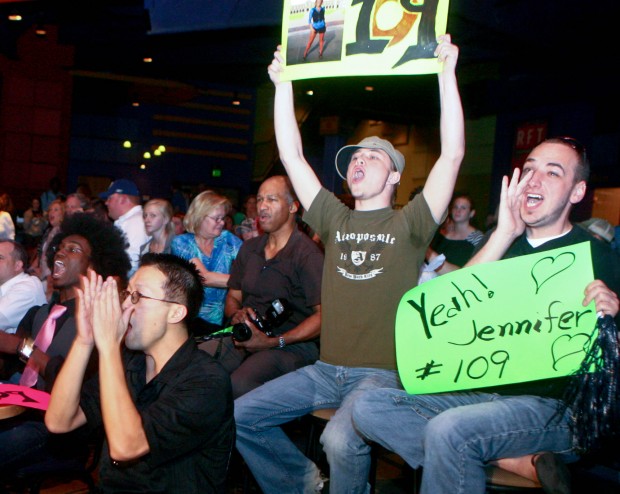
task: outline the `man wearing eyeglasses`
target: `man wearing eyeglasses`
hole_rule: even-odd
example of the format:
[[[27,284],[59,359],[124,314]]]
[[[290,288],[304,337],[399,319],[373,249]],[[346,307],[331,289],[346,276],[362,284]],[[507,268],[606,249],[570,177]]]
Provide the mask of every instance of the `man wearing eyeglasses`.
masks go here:
[[[89,268],[116,278],[121,286],[125,285],[130,264],[124,249],[124,240],[120,231],[108,222],[103,222],[85,213],[76,213],[62,223],[60,231],[51,241],[47,262],[50,267],[54,293],[50,304],[34,307],[28,311],[19,324],[15,335],[0,332],[0,352],[12,356],[16,374],[11,382],[50,392],[56,376],[63,364],[76,333],[75,308],[76,291],[79,287],[80,277],[86,274]],[[5,479],[23,466],[39,462],[67,459],[75,447],[75,454],[81,453],[84,437],[74,435],[70,438],[62,436],[50,436],[43,422],[43,416],[37,411],[29,411],[12,420],[0,422],[0,478]],[[88,369],[88,376],[97,371],[94,359]],[[44,343],[46,332],[51,339]],[[53,325],[48,329],[48,325],[53,319]]]
[[[570,453],[573,446],[570,427],[571,411],[565,409],[560,413],[560,402],[568,379],[558,378],[513,384],[470,392],[429,395],[408,395],[405,391],[393,389],[371,390],[359,398],[354,405],[353,417],[357,429],[366,437],[397,453],[413,467],[423,466],[422,493],[485,493],[485,464],[495,461],[504,468],[541,483],[545,492],[570,493],[570,477],[560,458],[550,453]],[[589,171],[585,150],[574,138],[560,137],[546,140],[531,151],[521,171],[516,169],[511,180],[503,179],[497,227],[467,265],[471,265],[540,252],[588,241],[591,246],[595,280],[584,287],[584,306],[594,300],[598,314],[616,317],[619,311],[620,261],[610,248],[570,222],[569,217],[572,207],[584,198]]]
[[[63,368],[56,381],[45,418],[46,426],[55,433],[72,431],[86,424],[105,429],[105,440],[99,473],[103,492],[196,493],[225,493],[227,466],[234,443],[233,403],[229,376],[215,360],[197,348],[188,331],[187,322],[197,315],[202,301],[202,284],[198,271],[190,262],[169,254],[145,254],[120,303],[117,283],[112,277],[105,280],[92,271],[79,294],[77,334]],[[99,355],[99,375],[80,389],[86,366],[96,347]]]

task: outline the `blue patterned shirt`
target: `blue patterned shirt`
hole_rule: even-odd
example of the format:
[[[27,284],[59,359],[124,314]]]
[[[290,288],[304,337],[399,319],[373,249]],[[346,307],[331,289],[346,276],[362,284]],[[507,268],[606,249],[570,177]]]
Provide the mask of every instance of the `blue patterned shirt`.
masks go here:
[[[211,256],[206,256],[200,249],[195,239],[195,234],[187,233],[174,237],[171,246],[172,253],[188,261],[193,258],[199,258],[208,271],[229,274],[232,262],[236,257],[242,242],[239,238],[225,230],[215,239]],[[223,324],[224,308],[227,288],[204,287],[204,298],[199,317],[211,323],[219,325]]]

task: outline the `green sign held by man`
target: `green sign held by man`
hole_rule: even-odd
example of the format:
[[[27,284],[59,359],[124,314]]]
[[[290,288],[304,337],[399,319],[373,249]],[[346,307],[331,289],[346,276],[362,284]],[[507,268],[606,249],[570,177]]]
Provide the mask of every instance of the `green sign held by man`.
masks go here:
[[[590,244],[584,243],[536,254],[469,267],[437,277],[407,292],[399,304],[396,321],[396,348],[399,373],[405,389],[412,394],[424,394],[485,387],[565,376],[577,370],[592,342],[596,323],[594,303],[584,308],[582,287],[593,279]]]

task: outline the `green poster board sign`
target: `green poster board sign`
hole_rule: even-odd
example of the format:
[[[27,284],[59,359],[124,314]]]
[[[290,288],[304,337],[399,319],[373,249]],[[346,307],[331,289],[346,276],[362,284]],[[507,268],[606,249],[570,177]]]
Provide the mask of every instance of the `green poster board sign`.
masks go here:
[[[319,35],[317,34],[305,59],[304,53],[311,34],[309,19],[310,10],[316,3],[312,0],[285,0],[283,10],[282,37],[282,50],[286,65],[281,79],[286,80],[365,75],[393,75],[438,73],[441,65],[434,56],[437,37],[445,33],[449,2],[445,0],[424,0],[417,2],[394,0],[323,0],[325,28],[323,54],[319,57]]]
[[[407,292],[401,299],[396,318],[396,349],[399,374],[406,390],[413,395],[486,387],[564,376],[576,371],[591,343],[596,324],[594,301],[586,308],[582,304],[585,286],[593,279],[590,243],[583,243],[541,253],[469,267],[433,279]]]

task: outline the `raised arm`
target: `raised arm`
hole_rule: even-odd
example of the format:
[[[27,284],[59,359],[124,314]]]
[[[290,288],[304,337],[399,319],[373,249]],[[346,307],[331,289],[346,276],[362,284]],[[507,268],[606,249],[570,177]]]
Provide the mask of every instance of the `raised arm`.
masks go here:
[[[275,87],[275,99],[274,110],[275,132],[280,158],[284,166],[303,207],[307,210],[320,190],[321,185],[315,173],[303,155],[301,137],[295,115],[293,90],[291,81],[280,81],[280,74],[283,69],[283,59],[279,46],[267,71]]]
[[[431,171],[423,189],[423,193],[435,220],[439,222],[448,206],[452,196],[459,169],[465,152],[464,119],[455,70],[458,57],[458,48],[451,43],[451,39],[449,33],[439,37],[439,44],[435,53],[439,61],[443,63],[443,70],[438,74],[439,90],[441,110],[440,122],[441,154]]]

